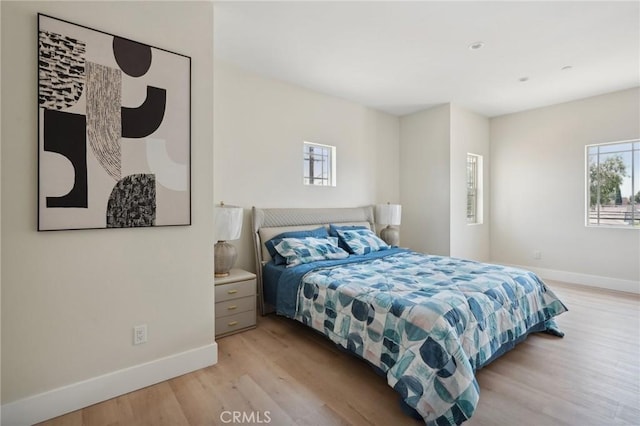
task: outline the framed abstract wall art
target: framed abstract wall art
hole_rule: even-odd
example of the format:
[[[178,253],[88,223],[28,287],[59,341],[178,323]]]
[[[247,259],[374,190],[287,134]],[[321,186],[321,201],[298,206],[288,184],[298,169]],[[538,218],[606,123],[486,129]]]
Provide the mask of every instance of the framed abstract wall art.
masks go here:
[[[186,56],[44,15],[38,15],[38,230],[143,227],[191,224],[190,97],[191,58]]]

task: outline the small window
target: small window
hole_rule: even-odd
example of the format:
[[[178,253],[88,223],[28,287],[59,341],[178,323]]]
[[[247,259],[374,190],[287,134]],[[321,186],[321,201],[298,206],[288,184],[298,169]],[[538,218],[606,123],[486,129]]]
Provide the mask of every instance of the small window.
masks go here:
[[[303,181],[305,185],[322,186],[336,186],[336,148],[333,146],[304,142],[303,167]]]
[[[467,212],[466,219],[468,224],[482,224],[483,220],[482,213],[483,209],[482,194],[482,178],[483,174],[482,169],[482,155],[467,154]]]
[[[609,226],[627,228],[640,228],[640,140],[590,145],[586,146],[586,226]]]

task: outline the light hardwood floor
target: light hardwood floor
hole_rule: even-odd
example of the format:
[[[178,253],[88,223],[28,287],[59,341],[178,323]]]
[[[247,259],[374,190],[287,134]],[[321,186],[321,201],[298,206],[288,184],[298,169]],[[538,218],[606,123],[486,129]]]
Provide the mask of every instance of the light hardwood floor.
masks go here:
[[[255,420],[245,424],[297,425],[418,425],[423,423],[407,418],[399,408],[397,394],[367,364],[339,350],[323,337],[295,322],[274,316],[260,317],[257,329],[219,339],[219,361],[216,365],[41,423],[48,426],[154,425],[159,426],[240,424],[230,422],[233,411],[244,412]],[[475,414],[465,425],[581,425],[640,425],[640,297],[632,295],[548,282],[570,310],[556,319],[566,336],[562,339],[542,334],[532,335],[516,348],[477,373],[480,389],[480,401]]]

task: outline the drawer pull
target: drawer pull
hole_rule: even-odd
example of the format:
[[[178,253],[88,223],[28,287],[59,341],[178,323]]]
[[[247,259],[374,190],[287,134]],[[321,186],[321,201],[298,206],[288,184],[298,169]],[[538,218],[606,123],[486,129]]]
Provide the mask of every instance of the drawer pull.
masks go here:
[[[234,310],[237,309],[237,305],[231,305],[233,306],[230,306],[226,309],[230,310]]]
[[[227,293],[230,294],[234,294],[238,292],[238,290],[234,289],[232,290],[228,290]]]
[[[231,321],[233,322],[229,322],[228,325],[230,327],[234,326],[238,324],[238,321]]]

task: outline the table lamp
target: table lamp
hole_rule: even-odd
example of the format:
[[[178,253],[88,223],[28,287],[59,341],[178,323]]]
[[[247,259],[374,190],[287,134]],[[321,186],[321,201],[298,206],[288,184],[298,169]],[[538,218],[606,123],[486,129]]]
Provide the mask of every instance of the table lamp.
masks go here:
[[[223,277],[228,276],[237,258],[237,251],[235,247],[226,241],[232,240],[236,240],[240,238],[243,218],[243,210],[241,207],[225,205],[221,202],[219,206],[215,206],[214,211],[214,236],[217,241],[214,248],[214,271],[215,277]]]
[[[399,246],[399,231],[397,228],[401,222],[401,205],[388,203],[386,204],[380,204],[376,205],[375,212],[376,223],[387,226],[381,230],[380,235],[381,239],[391,246]]]

